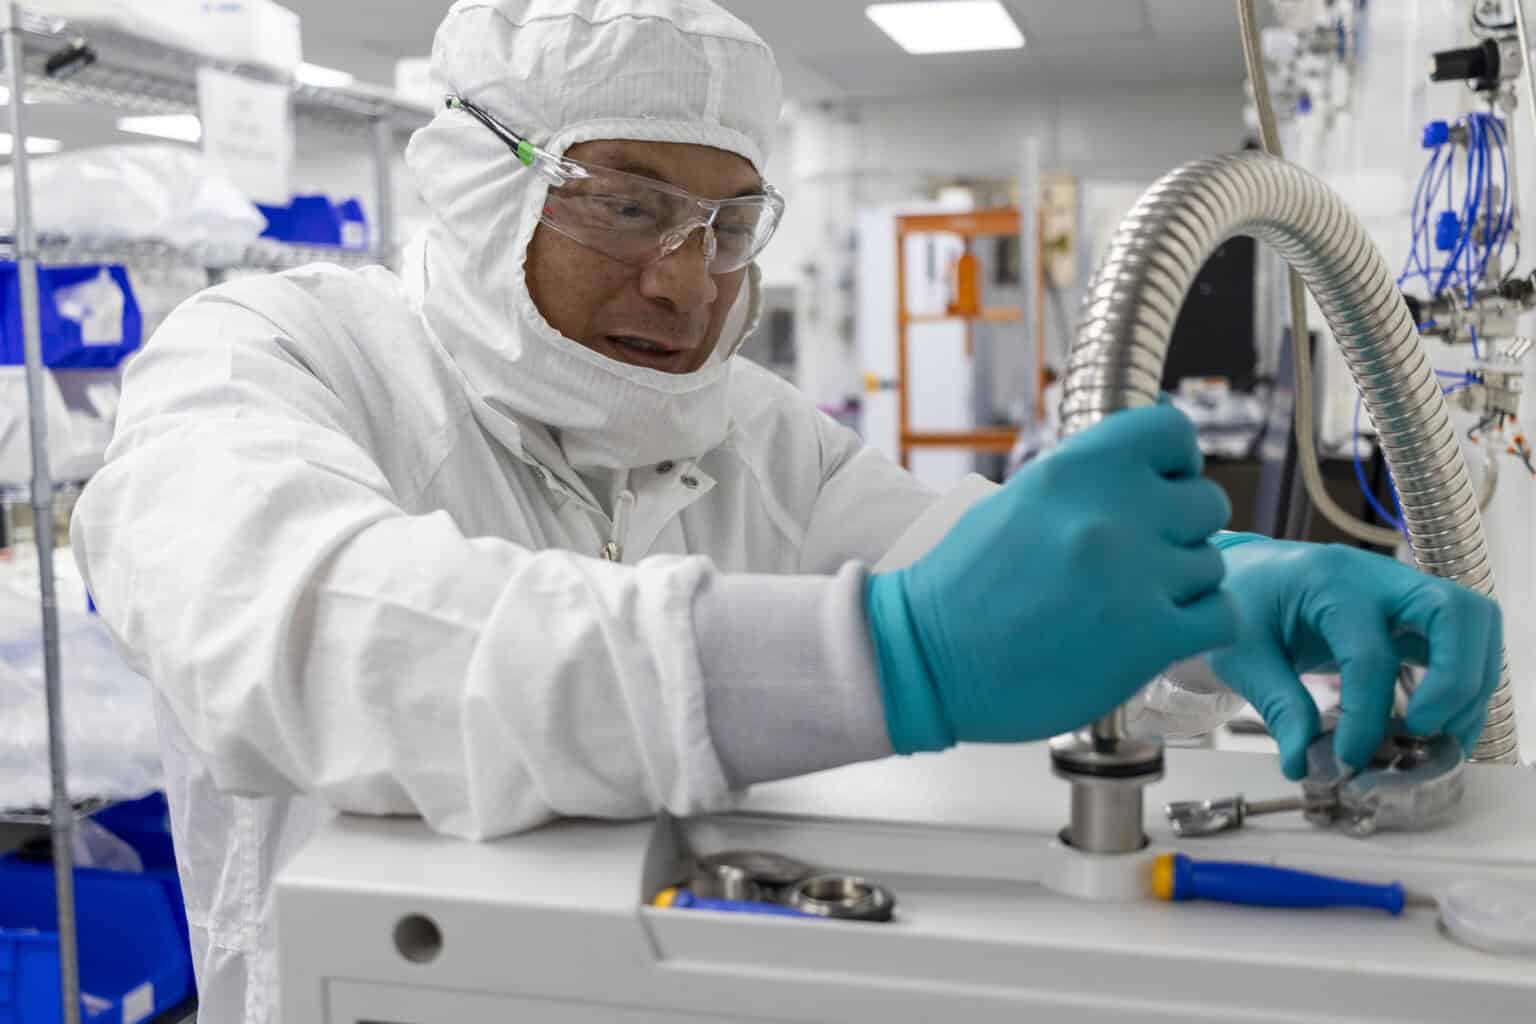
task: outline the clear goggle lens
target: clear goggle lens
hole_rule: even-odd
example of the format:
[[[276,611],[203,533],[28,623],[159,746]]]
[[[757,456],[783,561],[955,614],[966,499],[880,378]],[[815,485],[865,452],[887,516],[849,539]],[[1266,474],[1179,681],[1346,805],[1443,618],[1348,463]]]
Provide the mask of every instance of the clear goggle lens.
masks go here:
[[[583,245],[633,266],[646,266],[668,256],[689,242],[695,232],[703,231],[703,250],[711,274],[726,274],[748,265],[762,250],[775,232],[784,205],[781,197],[769,187],[764,194],[723,200],[702,199],[647,178],[563,159],[541,168],[552,180],[541,220],[553,229]]]

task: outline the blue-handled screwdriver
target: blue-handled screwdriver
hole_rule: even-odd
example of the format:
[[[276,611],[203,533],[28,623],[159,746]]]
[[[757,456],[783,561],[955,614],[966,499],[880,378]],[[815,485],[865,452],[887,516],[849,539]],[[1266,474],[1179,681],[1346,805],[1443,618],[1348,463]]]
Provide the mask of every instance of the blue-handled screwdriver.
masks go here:
[[[767,902],[729,899],[714,899],[696,896],[690,889],[673,887],[661,891],[652,903],[659,908],[712,910],[719,912],[744,913],[819,919],[796,908]]]
[[[1410,899],[1400,883],[1376,884],[1358,882],[1269,865],[1243,862],[1197,861],[1181,853],[1160,855],[1154,863],[1153,890],[1157,898],[1170,901],[1205,900],[1260,906],[1300,908],[1359,907],[1383,910],[1399,916]]]

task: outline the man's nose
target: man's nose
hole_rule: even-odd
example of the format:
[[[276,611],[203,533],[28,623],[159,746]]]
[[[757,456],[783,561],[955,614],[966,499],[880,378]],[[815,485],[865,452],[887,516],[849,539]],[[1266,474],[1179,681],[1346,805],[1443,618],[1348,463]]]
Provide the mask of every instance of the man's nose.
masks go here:
[[[707,250],[712,243],[707,226],[700,226],[692,231],[679,247],[661,259],[645,267],[640,278],[641,294],[678,309],[701,309],[710,305],[718,295],[718,288],[710,272]]]

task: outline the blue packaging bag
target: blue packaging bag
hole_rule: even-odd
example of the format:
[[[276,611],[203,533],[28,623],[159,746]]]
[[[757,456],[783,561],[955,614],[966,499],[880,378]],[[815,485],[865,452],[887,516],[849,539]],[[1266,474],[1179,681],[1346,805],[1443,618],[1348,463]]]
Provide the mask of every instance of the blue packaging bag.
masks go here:
[[[341,221],[337,210],[325,195],[295,195],[291,203],[294,237],[290,240],[302,244],[340,246],[342,241]]]
[[[325,195],[295,195],[289,204],[281,206],[256,205],[268,221],[262,237],[290,244],[327,246],[338,246],[350,249],[367,249],[369,242],[368,221],[361,201],[355,198],[336,203]]]
[[[259,236],[289,243],[294,240],[293,212],[289,205],[277,206],[257,203],[257,208],[266,219],[266,226]]]
[[[261,236],[287,243],[310,245],[338,246],[342,245],[342,220],[339,210],[323,195],[296,195],[287,206],[258,206],[269,222]]]
[[[140,347],[142,340],[142,315],[125,269],[117,264],[38,268],[43,363],[50,369],[112,369]],[[25,365],[18,272],[15,263],[0,263],[0,365]]]

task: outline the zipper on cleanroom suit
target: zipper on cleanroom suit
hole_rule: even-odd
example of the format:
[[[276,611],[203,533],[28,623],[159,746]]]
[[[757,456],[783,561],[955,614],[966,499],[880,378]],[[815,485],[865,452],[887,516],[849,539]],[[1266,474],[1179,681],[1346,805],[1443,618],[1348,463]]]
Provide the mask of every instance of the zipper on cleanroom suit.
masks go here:
[[[618,563],[623,561],[623,546],[626,539],[630,515],[636,501],[634,493],[626,487],[619,495],[615,502],[610,539],[600,551],[601,557],[606,560]]]

